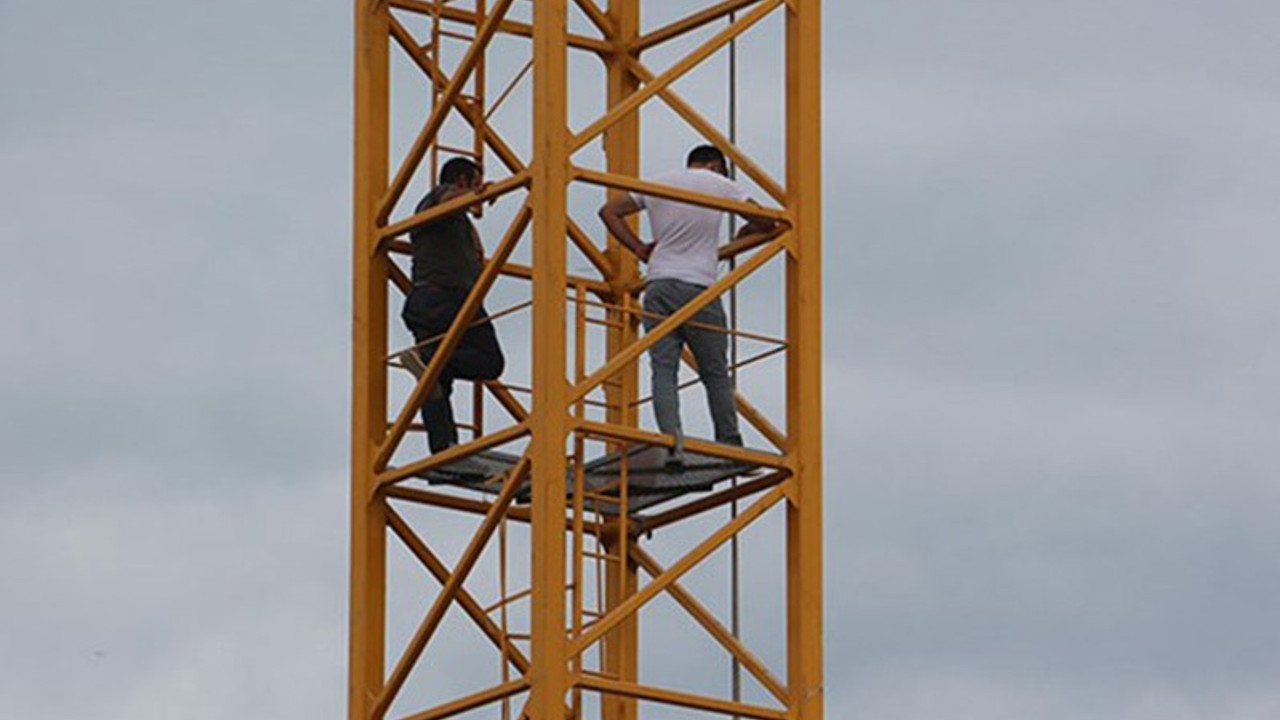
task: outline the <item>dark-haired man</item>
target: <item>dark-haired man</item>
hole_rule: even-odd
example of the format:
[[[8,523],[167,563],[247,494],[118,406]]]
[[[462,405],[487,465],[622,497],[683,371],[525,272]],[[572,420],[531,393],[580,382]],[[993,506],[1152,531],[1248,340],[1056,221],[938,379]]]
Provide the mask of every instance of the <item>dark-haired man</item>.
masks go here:
[[[411,231],[413,287],[404,304],[402,318],[419,344],[436,338],[447,331],[479,276],[484,264],[483,249],[477,231],[463,209]],[[485,380],[497,379],[504,370],[505,360],[491,322],[469,326],[447,362],[422,408],[422,416],[431,452],[436,453],[458,443],[457,430],[450,399],[454,379]],[[484,186],[482,169],[470,159],[458,157],[448,160],[440,169],[439,184],[418,203],[415,212],[421,212],[465,194],[477,194]],[[428,365],[440,342],[425,344],[420,350],[422,361]],[[475,321],[488,317],[482,306],[477,312]]]
[[[646,329],[651,331],[664,317],[675,312],[717,280],[723,211],[653,196],[621,194],[606,203],[598,213],[612,235],[649,266],[643,302]],[[650,350],[654,410],[660,430],[676,439],[668,464],[679,468],[684,462],[677,379],[682,349],[687,343],[697,362],[699,374],[706,391],[717,443],[742,445],[733,396],[734,389],[728,373],[726,332],[685,324],[657,341]],[[689,152],[685,169],[656,177],[653,182],[702,194],[744,202],[752,202],[746,189],[727,177],[726,156],[715,146],[702,145]],[[699,325],[726,328],[726,317],[718,297],[695,314],[691,321]],[[641,242],[624,218],[642,210],[647,211],[654,242]],[[767,231],[773,226],[770,220],[744,216],[748,221],[741,234]]]

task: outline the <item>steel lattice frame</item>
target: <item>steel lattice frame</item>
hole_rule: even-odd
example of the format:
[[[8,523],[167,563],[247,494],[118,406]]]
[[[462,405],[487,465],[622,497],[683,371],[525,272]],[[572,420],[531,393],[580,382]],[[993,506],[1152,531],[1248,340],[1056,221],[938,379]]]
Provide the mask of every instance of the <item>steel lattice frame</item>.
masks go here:
[[[730,716],[819,720],[823,717],[822,638],[822,463],[819,0],[722,0],[669,25],[641,34],[641,0],[532,0],[531,23],[511,18],[512,0],[356,0],[355,11],[354,320],[349,720],[382,720],[450,607],[458,606],[502,654],[504,682],[408,715],[415,720],[443,718],[521,697],[519,717],[550,720],[581,715],[581,692],[600,693],[599,713],[607,720],[634,720],[644,700]],[[739,486],[687,501],[638,522],[626,514],[585,517],[582,488],[568,497],[587,439],[671,446],[672,439],[638,427],[638,359],[656,339],[772,260],[785,264],[786,431],[779,430],[739,392],[738,411],[772,444],[774,451],[733,448],[689,439],[688,450],[761,466],[769,472]],[[510,174],[484,190],[485,199],[522,191],[528,194],[438,351],[410,392],[391,401],[388,376],[398,356],[389,349],[388,285],[407,292],[410,282],[390,256],[407,251],[406,232],[476,200],[460,198],[422,213],[392,219],[415,174],[437,145],[441,128],[452,112],[473,128],[476,150],[490,153]],[[638,265],[610,238],[604,250],[569,216],[567,195],[572,182],[649,193],[731,211],[749,211],[782,221],[782,232],[731,243],[721,254],[738,256],[737,266],[689,305],[642,336],[637,331]],[[478,437],[438,455],[391,464],[442,364],[500,274],[525,279],[532,285],[531,410],[500,382],[485,387],[511,417],[511,424]],[[779,182],[737,148],[673,89],[671,84],[763,19],[785,15],[785,178]],[[781,680],[677,581],[775,505],[785,508],[786,606],[786,674]],[[660,593],[667,593],[773,697],[770,706],[680,692],[643,684],[638,676],[639,609]],[[640,181],[639,107],[657,98],[720,149],[773,201],[763,210]],[[523,159],[487,120],[481,89],[465,92],[498,33],[531,39],[532,154]],[[529,527],[529,633],[519,639],[497,623],[467,587],[468,574],[507,521]],[[400,542],[442,586],[393,668],[386,668],[388,542]],[[515,440],[528,442],[519,461],[485,501],[413,486],[408,481],[427,470]],[[436,101],[405,155],[392,164],[390,146],[391,52],[403,52],[421,72]],[[448,568],[392,503],[395,499],[483,517],[457,564]],[[748,506],[667,568],[641,547],[640,536],[740,500]],[[606,66],[605,113],[576,133],[568,125],[567,55],[572,50],[596,54]],[[605,543],[608,598],[599,616],[585,623],[578,593],[587,532]],[[607,309],[607,358],[600,366],[588,369],[581,354],[584,308],[594,302]],[[722,28],[659,74],[648,70],[642,53],[716,22]],[[440,61],[440,21],[470,28],[465,55],[450,68]],[[601,172],[573,164],[573,153],[603,134],[607,168]],[[431,43],[419,43],[396,13],[430,16],[436,24]],[[590,261],[596,276],[571,276],[566,260],[570,243]],[[605,420],[590,420],[585,411],[591,392],[604,392]],[[532,238],[532,265],[511,263],[512,252],[526,235]],[[588,18],[595,33],[569,33],[567,17],[572,10]],[[567,298],[576,303],[578,336],[571,364]],[[585,652],[599,646],[601,672],[586,671]],[[528,507],[514,503],[523,486],[533,488]]]

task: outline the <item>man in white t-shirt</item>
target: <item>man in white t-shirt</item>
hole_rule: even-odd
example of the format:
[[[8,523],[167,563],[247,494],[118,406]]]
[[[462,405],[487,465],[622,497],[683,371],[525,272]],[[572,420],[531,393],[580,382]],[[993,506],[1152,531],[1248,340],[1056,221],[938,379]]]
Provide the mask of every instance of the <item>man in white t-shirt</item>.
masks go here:
[[[607,202],[598,213],[610,232],[649,267],[644,294],[645,324],[648,331],[717,281],[723,211],[650,195],[622,194]],[[656,342],[650,351],[655,416],[661,431],[676,438],[668,463],[679,468],[684,462],[677,381],[682,348],[686,343],[697,361],[700,378],[706,390],[717,443],[741,445],[731,379],[727,367],[727,333],[713,328],[726,328],[725,314],[719,297],[695,314],[690,324],[680,326]],[[653,182],[700,194],[752,203],[745,188],[728,178],[725,155],[715,146],[705,145],[694,148],[688,155],[686,169],[656,177]],[[654,242],[643,243],[624,218],[642,210],[647,211]],[[748,222],[739,235],[768,231],[773,221],[744,215]]]

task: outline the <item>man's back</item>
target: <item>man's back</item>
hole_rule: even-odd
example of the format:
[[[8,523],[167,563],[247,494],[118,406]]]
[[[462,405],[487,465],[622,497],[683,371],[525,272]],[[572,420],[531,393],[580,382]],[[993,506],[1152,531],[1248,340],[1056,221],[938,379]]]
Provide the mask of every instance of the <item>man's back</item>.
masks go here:
[[[655,245],[649,260],[649,279],[674,279],[705,286],[714,283],[717,277],[718,263],[717,255],[724,212],[717,210],[652,196],[632,195],[636,204],[647,211]],[[704,168],[691,168],[666,174],[655,179],[654,183],[681,188],[692,192],[745,202],[750,198],[743,187],[719,174]]]
[[[440,287],[467,289],[475,282],[482,268],[482,262],[477,252],[471,224],[464,211],[459,211],[410,232],[413,251],[412,278],[415,283],[431,284]],[[415,211],[422,212],[437,205],[444,190],[443,185],[432,191],[419,202]]]

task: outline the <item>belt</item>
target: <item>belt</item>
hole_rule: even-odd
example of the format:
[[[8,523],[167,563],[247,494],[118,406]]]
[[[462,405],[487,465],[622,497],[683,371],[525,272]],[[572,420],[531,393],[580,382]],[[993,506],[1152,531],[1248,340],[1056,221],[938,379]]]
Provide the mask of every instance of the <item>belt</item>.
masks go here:
[[[421,280],[419,281],[414,281],[412,286],[416,289],[430,289],[456,291],[466,292],[470,290],[470,286],[450,286],[442,285],[436,282],[427,280]]]

